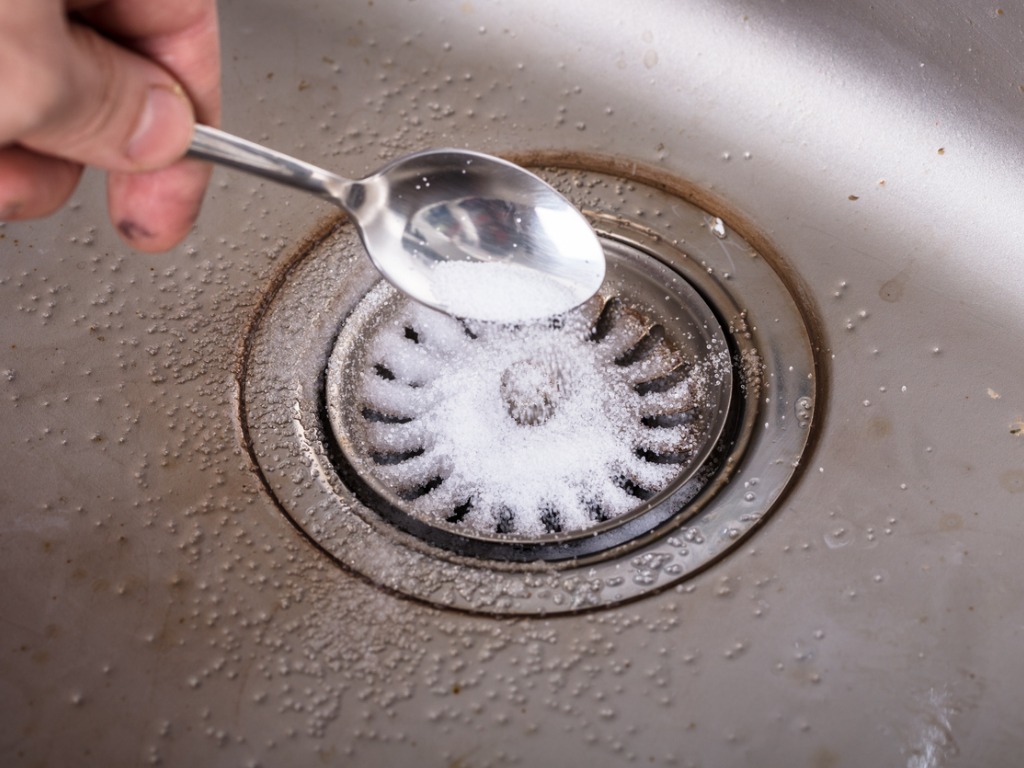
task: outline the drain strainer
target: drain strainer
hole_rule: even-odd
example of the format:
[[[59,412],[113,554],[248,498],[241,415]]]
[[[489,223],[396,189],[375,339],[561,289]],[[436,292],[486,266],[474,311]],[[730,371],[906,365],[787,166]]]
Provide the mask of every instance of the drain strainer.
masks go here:
[[[598,172],[554,169],[543,175],[587,212],[601,237],[608,261],[608,277],[598,296],[572,313],[548,322],[511,327],[461,322],[418,306],[381,281],[362,254],[354,231],[341,224],[291,264],[250,334],[243,383],[243,417],[249,443],[266,485],[295,524],[335,559],[385,587],[438,605],[495,613],[548,613],[613,604],[677,582],[728,551],[773,509],[796,470],[809,438],[818,379],[805,320],[782,279],[765,258],[722,220],[667,191]]]
[[[596,298],[556,322],[516,327],[463,323],[414,304],[381,282],[344,322],[328,366],[326,400],[330,421],[345,462],[337,464],[345,481],[367,505],[401,528],[456,553],[508,560],[562,560],[605,549],[636,536],[638,527],[653,528],[691,499],[719,442],[728,419],[733,388],[731,358],[726,337],[713,312],[690,285],[657,259],[620,243],[605,240],[610,276]]]

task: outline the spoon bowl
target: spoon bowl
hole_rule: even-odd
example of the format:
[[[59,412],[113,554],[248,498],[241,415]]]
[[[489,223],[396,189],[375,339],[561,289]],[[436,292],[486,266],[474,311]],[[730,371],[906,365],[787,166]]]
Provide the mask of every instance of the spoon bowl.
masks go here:
[[[340,206],[350,215],[371,261],[391,284],[418,302],[447,313],[471,319],[505,322],[527,321],[561,314],[583,303],[597,292],[605,276],[605,259],[599,240],[585,218],[572,204],[539,177],[505,160],[476,152],[454,149],[427,150],[399,158],[369,177],[354,181],[225,132],[197,125],[188,155],[239,169],[313,193]]]

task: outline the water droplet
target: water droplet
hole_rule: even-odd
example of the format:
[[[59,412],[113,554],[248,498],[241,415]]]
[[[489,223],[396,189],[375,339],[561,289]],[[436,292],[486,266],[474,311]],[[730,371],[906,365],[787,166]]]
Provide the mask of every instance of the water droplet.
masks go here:
[[[846,527],[837,527],[830,532],[825,534],[823,538],[827,546],[831,549],[836,549],[844,547],[851,543],[851,538]]]
[[[809,426],[813,413],[813,399],[807,395],[798,399],[795,404],[795,413],[799,427],[805,428]]]

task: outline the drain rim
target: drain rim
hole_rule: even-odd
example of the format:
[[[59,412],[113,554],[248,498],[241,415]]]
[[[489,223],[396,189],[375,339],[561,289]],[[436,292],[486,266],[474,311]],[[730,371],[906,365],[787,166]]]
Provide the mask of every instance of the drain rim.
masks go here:
[[[317,374],[323,370],[333,331],[321,323],[323,312],[297,319],[281,305],[310,303],[336,317],[345,315],[356,302],[343,288],[361,297],[379,278],[362,256],[352,232],[335,228],[317,248],[300,253],[274,288],[251,327],[239,376],[242,429],[255,468],[279,508],[309,540],[341,565],[394,593],[433,605],[481,614],[530,615],[575,612],[609,606],[665,589],[713,563],[756,529],[793,485],[812,450],[821,419],[814,406],[825,390],[827,367],[817,356],[810,333],[821,329],[799,283],[757,232],[745,239],[729,226],[725,244],[710,234],[708,210],[724,211],[720,203],[710,206],[697,188],[673,185],[654,169],[593,157],[585,170],[573,169],[579,158],[568,158],[562,166],[540,171],[591,216],[598,228],[608,231],[621,224],[623,231],[670,242],[684,239],[680,254],[721,288],[723,244],[737,257],[737,284],[757,273],[758,294],[766,294],[764,280],[771,286],[770,296],[739,301],[751,311],[751,320],[779,323],[800,337],[798,361],[789,367],[756,326],[748,329],[752,345],[766,349],[766,380],[771,396],[758,403],[759,414],[774,425],[789,419],[781,445],[767,450],[763,431],[755,431],[745,455],[722,469],[734,477],[684,527],[668,527],[623,553],[611,549],[596,563],[577,562],[503,565],[499,563],[437,558],[437,551],[379,521],[367,520],[357,501],[330,468],[314,418],[316,377],[286,376],[268,355],[274,348],[289,350],[292,362],[311,365]],[[600,184],[626,188],[622,207],[633,204],[679,209],[677,219],[650,227],[590,210],[593,197],[585,191]],[[729,512],[744,509],[742,480],[760,474],[770,490],[758,496],[757,509],[738,516]],[[799,429],[793,412],[803,414]]]

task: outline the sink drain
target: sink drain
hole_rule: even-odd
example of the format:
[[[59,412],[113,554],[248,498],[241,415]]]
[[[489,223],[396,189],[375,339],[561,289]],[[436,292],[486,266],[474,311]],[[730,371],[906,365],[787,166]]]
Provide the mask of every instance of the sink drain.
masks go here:
[[[619,242],[604,241],[610,276],[598,297],[554,323],[514,327],[464,323],[416,305],[382,282],[360,303],[343,324],[327,370],[326,404],[341,457],[334,465],[361,501],[402,529],[459,554],[510,560],[562,560],[610,548],[636,536],[639,526],[650,529],[676,513],[710,474],[707,466],[729,420],[733,385],[731,357],[724,331],[708,305],[687,282],[653,256]]]
[[[785,283],[761,253],[719,218],[664,189],[595,170],[545,170],[544,177],[585,210],[602,238],[609,275],[598,296],[570,314],[549,322],[512,327],[465,323],[413,304],[381,280],[362,255],[355,233],[341,223],[291,263],[249,335],[242,386],[242,416],[250,448],[267,487],[293,522],[329,555],[375,582],[409,596],[458,609],[508,614],[547,613],[613,604],[677,582],[728,551],[771,511],[798,468],[811,432],[818,379],[806,322]]]

